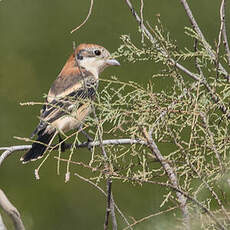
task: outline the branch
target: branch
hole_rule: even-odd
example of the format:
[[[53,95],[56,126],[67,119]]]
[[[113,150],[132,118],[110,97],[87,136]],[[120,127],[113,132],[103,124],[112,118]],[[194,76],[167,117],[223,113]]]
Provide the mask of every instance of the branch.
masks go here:
[[[0,151],[3,150],[5,150],[0,157],[0,166],[6,158],[12,154],[17,151],[23,151],[31,149],[32,145],[19,145],[19,146],[1,147],[0,146]],[[102,143],[104,145],[119,145],[128,144],[132,145],[133,144],[139,144],[144,145],[148,144],[144,141],[136,139],[130,139],[126,138],[128,139],[113,139],[103,140]],[[92,142],[85,142],[78,144],[74,147],[79,148],[90,147],[88,148],[100,146],[100,141],[94,141]],[[70,144],[64,149],[71,149],[72,147],[72,145]],[[57,148],[59,147],[55,148],[53,149],[55,150],[59,149]]]
[[[146,139],[147,143],[148,143],[149,147],[156,158],[157,159],[158,159],[168,176],[171,183],[175,188],[179,188],[179,183],[178,185],[177,177],[173,169],[172,168],[164,158],[152,138],[147,132],[145,128],[143,130],[143,134]],[[178,201],[184,217],[184,222],[186,230],[187,229],[189,229],[189,214],[188,209],[186,205],[186,202],[187,200],[185,196],[179,192],[176,192],[176,195],[178,199]]]
[[[105,191],[100,187],[94,183],[90,180],[83,177],[76,173],[74,175],[78,177],[82,180],[92,185],[96,188],[104,195],[107,197],[107,195]],[[114,201],[112,197],[112,201],[114,204],[114,206],[123,219],[124,221],[127,225],[129,229],[133,230],[133,229],[124,215]]]
[[[0,151],[3,150],[5,150],[0,157],[0,167],[1,165],[5,159],[13,153],[13,152],[18,151],[22,151],[30,149],[33,146],[29,145],[20,145],[22,146],[18,146],[4,147],[0,147]]]
[[[125,1],[127,5],[131,11],[132,14],[135,18],[138,23],[141,27],[142,30],[148,38],[156,48],[163,56],[168,57],[170,62],[171,62],[171,64],[176,66],[177,68],[191,77],[195,80],[198,81],[201,79],[195,74],[190,71],[182,65],[178,63],[178,62],[171,58],[169,58],[166,52],[160,48],[160,46],[157,40],[158,39],[155,39],[151,33],[145,26],[141,19],[135,10],[133,6],[129,0],[125,0]],[[229,79],[228,72],[227,74],[226,69],[225,71],[221,65],[220,67],[225,76]],[[214,53],[212,56],[214,55],[214,59],[215,61],[215,57]]]
[[[221,17],[220,27],[219,32],[217,45],[216,52],[216,66],[217,78],[219,74],[219,67],[218,69],[219,65],[219,60],[220,48],[222,36],[223,26],[224,26],[224,22]],[[220,16],[222,12],[222,9],[223,5],[222,7],[223,1],[220,8]]]
[[[177,187],[169,183],[160,182],[156,181],[152,181],[146,180],[130,177],[124,176],[120,176],[115,173],[113,173],[110,175],[114,178],[112,179],[117,179],[130,181],[137,182],[141,184],[143,183],[159,185],[163,187],[169,188],[175,191],[180,193],[189,200],[200,208],[201,208],[203,212],[207,214],[216,224],[218,228],[218,229],[225,230],[226,230],[224,226],[222,224],[210,210],[204,205],[188,193]],[[76,175],[82,179],[86,181],[94,186],[101,191],[102,191],[105,196],[107,196],[105,192],[98,186],[91,181],[83,177],[78,176],[80,175],[74,174]],[[107,174],[108,173],[103,170],[99,170],[98,168],[97,172],[98,171],[103,174]],[[130,229],[134,225],[129,225]],[[78,162],[71,162],[76,164]],[[62,159],[62,160],[67,161],[66,159]],[[116,210],[117,208],[115,204]],[[88,165],[87,168],[89,167]],[[93,169],[96,170],[95,168]]]
[[[155,184],[170,188],[177,192],[181,193],[182,195],[191,201],[199,207],[205,212],[203,213],[207,213],[216,224],[217,228],[222,230],[226,230],[226,229],[222,224],[210,210],[200,202],[196,199],[191,196],[190,195],[179,188],[172,185],[168,183],[159,182],[151,181],[140,181],[141,182],[149,183],[151,184]],[[138,181],[138,180],[135,179],[135,181]]]
[[[223,39],[223,43],[226,51],[228,63],[230,67],[230,51],[228,42],[227,37],[226,29],[225,18],[225,12],[226,4],[225,0],[222,0],[221,6],[220,9],[220,15],[221,21],[223,25],[222,31]]]
[[[105,217],[104,230],[108,230],[109,216],[111,211],[112,225],[113,230],[117,230],[117,224],[115,212],[114,207],[114,203],[112,199],[113,199],[112,192],[112,180],[110,176],[110,174],[107,179],[107,204],[106,213]],[[98,118],[96,114],[95,107],[93,107],[93,111],[98,127],[99,142],[101,150],[102,150],[102,155],[104,156],[105,164],[105,165],[109,173],[110,166],[108,156],[105,150],[103,143],[103,128],[101,123],[100,123]]]
[[[0,230],[7,230],[5,225],[2,219],[1,213],[0,215]]]
[[[15,230],[25,230],[25,228],[22,221],[20,217],[20,214],[16,208],[8,199],[4,192],[0,189],[0,206],[9,216],[13,222]]]
[[[199,36],[200,37],[203,44],[206,50],[212,59],[215,61],[216,57],[214,52],[213,52],[211,47],[207,41],[206,40],[195,19],[193,16],[191,9],[190,9],[188,4],[186,0],[180,0],[183,6],[190,21],[193,27],[193,28]],[[230,79],[229,74],[227,72],[224,68],[219,62],[218,64],[218,69],[220,69],[220,70],[229,81]]]
[[[168,56],[166,52],[160,48],[160,45],[159,45],[157,40],[156,40],[145,26],[144,24],[141,24],[141,20],[140,18],[134,9],[130,1],[129,0],[125,0],[126,4],[127,4],[136,20],[142,27],[142,29],[145,33],[145,34],[153,44],[156,48],[163,56],[168,57],[168,59],[171,63],[173,65],[177,68],[183,72],[192,79],[202,83],[210,94],[213,101],[217,104],[219,104],[219,106],[222,112],[227,115],[228,118],[230,118],[230,115],[226,106],[222,103],[220,104],[221,100],[219,98],[208,83],[204,76],[200,76],[190,71],[182,65],[178,63],[173,59],[169,57]],[[193,24],[196,31],[205,43],[205,48],[207,49],[211,56],[214,61],[215,59],[215,55],[211,49],[209,44],[206,41],[196,22],[186,1],[187,0],[181,0],[181,1],[185,7],[187,13],[190,18],[192,24]],[[219,64],[218,69],[220,69],[227,79],[230,80],[230,78],[228,74],[224,68]]]
[[[201,208],[203,212],[207,214],[216,224],[218,228],[218,229],[225,230],[225,228],[222,224],[210,210],[204,205],[188,193],[177,187],[169,183],[160,182],[156,181],[152,181],[146,180],[130,177],[124,176],[120,176],[116,173],[111,172],[112,174],[110,175],[114,178],[112,179],[117,179],[131,181],[141,183],[139,184],[145,183],[159,185],[164,187],[169,188],[175,191],[180,193],[189,200],[200,208]],[[77,175],[78,176],[82,179],[86,181],[94,186],[101,191],[102,191],[105,196],[107,196],[105,192],[98,186],[91,181]],[[104,170],[93,168],[94,171],[98,171],[103,174],[105,175],[108,173]],[[84,165],[84,164],[76,162],[72,162],[72,163],[81,165],[87,168],[89,168],[89,166]],[[62,159],[60,160],[67,161],[66,159]],[[115,204],[116,210],[117,208]]]
[[[169,212],[178,208],[177,206],[169,208],[167,210],[161,211],[157,213],[152,214],[148,216],[142,218],[138,220],[135,220],[134,223],[133,223],[129,226],[133,226],[132,227],[149,219],[150,218],[161,215],[161,214],[165,214],[165,213]],[[128,230],[129,228],[130,227],[126,227],[122,230]]]
[[[105,219],[104,226],[104,230],[108,230],[109,218],[109,217],[111,210],[111,194],[112,186],[112,182],[111,178],[108,178],[107,183],[107,205]],[[118,229],[116,228],[118,227],[113,225],[113,230],[114,228]],[[116,223],[116,220],[115,221]]]

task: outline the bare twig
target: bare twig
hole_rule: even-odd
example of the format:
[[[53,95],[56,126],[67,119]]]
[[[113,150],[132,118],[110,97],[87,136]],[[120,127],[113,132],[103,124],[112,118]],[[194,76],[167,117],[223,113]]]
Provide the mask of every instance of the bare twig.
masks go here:
[[[129,0],[125,0],[125,1],[127,5],[131,11],[132,15],[134,16],[136,20],[142,28],[144,33],[145,33],[145,34],[154,45],[160,49],[157,41],[148,30],[145,26],[143,22],[142,27],[141,24],[142,20],[141,19],[137,13],[136,12],[134,8]]]
[[[0,151],[2,150],[6,150],[1,154],[0,159],[0,167],[2,163],[8,156],[10,156],[13,152],[18,151],[22,151],[30,149],[33,146],[29,145],[20,145],[22,146],[18,146],[4,147],[0,147]]]
[[[207,213],[216,224],[218,228],[218,229],[225,230],[227,229],[219,222],[219,221],[216,217],[209,209],[196,199],[191,196],[190,195],[179,188],[172,185],[168,183],[157,182],[151,181],[142,181],[144,182],[152,184],[157,184],[163,186],[168,187],[180,193],[185,197],[191,201],[199,207],[206,213]]]
[[[91,14],[94,1],[95,0],[91,0],[90,5],[90,6],[87,17],[85,19],[80,25],[75,28],[70,32],[71,34],[82,27],[87,21],[89,18]]]
[[[142,184],[143,183],[153,184],[158,185],[169,188],[175,191],[180,193],[189,200],[203,210],[203,212],[207,214],[216,224],[218,228],[218,229],[225,230],[225,227],[219,221],[213,213],[209,209],[196,199],[190,195],[190,194],[175,186],[169,183],[160,182],[156,181],[145,180],[131,177],[124,176],[120,176],[115,173],[112,173],[111,176],[113,179],[117,179],[131,181],[137,182]],[[87,179],[83,178],[83,179],[97,188],[101,191],[102,190],[104,195],[107,196],[105,192],[99,187],[92,182]],[[103,170],[98,169],[99,172],[103,173],[101,174],[105,174],[108,173]],[[94,172],[96,170],[97,172],[97,169],[94,168]],[[60,159],[66,161],[68,161],[65,159]],[[78,163],[76,162],[71,162],[74,163]]]
[[[163,120],[163,118],[167,115],[168,111],[172,110],[175,106],[178,101],[179,101],[188,94],[189,94],[191,90],[192,90],[198,86],[199,82],[194,82],[190,88],[189,89],[185,88],[183,90],[182,95],[181,93],[178,97],[178,100],[173,101],[166,109],[162,112],[161,113],[158,117],[154,122],[152,126],[151,125],[150,136],[156,126],[160,123],[161,120]]]
[[[199,36],[206,50],[212,59],[215,61],[216,57],[215,54],[212,49],[208,42],[206,40],[195,19],[189,6],[186,0],[180,0],[180,1],[182,4],[191,23],[194,29]],[[229,80],[229,75],[222,65],[219,62],[218,67],[218,69],[223,73],[225,77]]]
[[[112,194],[112,181],[110,177],[110,175],[107,179],[107,204],[106,213],[105,217],[104,230],[107,230],[108,229],[109,217],[111,211],[112,222],[113,230],[117,230],[117,224],[115,212],[114,207],[114,203],[111,198],[113,197]],[[105,165],[108,171],[110,171],[109,168],[110,168],[109,164],[109,160],[103,144],[103,129],[102,125],[99,120],[96,114],[95,107],[93,107],[93,113],[97,123],[98,127],[98,132],[100,148],[101,148],[103,157],[104,157],[105,163]]]
[[[210,209],[205,206],[195,198],[193,197],[188,193],[184,191],[178,187],[176,187],[173,185],[169,183],[160,182],[156,181],[145,180],[131,177],[122,176],[114,175],[113,178],[116,179],[126,180],[130,181],[134,181],[142,184],[143,183],[159,185],[165,187],[169,188],[175,191],[180,193],[189,200],[200,208],[201,208],[204,213],[205,213],[216,223],[217,229],[226,230],[222,223],[220,222],[212,212]]]
[[[106,212],[104,226],[104,230],[108,230],[109,218],[109,217],[111,210],[111,196],[112,184],[112,180],[109,178],[108,177],[107,184],[107,203]],[[114,225],[113,228],[114,230]]]
[[[95,111],[95,109],[93,106],[93,113],[97,123],[98,129],[99,143],[100,147],[102,150],[102,155],[103,155],[106,162],[108,163],[108,157],[103,144],[103,139],[102,135],[103,137],[103,132],[102,125],[100,123]]]
[[[199,178],[208,189],[211,193],[214,198],[214,200],[215,198],[222,209],[224,213],[224,214],[229,221],[229,217],[227,212],[219,198],[215,192],[209,185],[206,181],[200,174],[197,170],[196,168],[191,162],[188,158],[188,154],[186,153],[184,149],[178,142],[175,136],[173,136],[174,142],[179,148],[183,154],[185,156],[190,167],[193,171],[194,172],[196,173]],[[199,201],[192,197],[187,194],[184,194],[186,197],[201,207],[206,212],[207,209],[208,211],[208,215],[213,218],[214,216],[211,211],[210,211],[204,206]],[[223,225],[215,218],[214,219],[215,223],[216,222],[220,229],[225,229]]]
[[[176,174],[172,168],[166,160],[165,162],[165,160],[152,138],[146,130],[144,127],[143,132],[143,134],[151,150],[154,155],[159,161],[164,169],[168,176],[170,181],[175,188],[179,188],[179,184],[178,183]],[[186,230],[187,229],[189,229],[189,214],[188,209],[186,205],[186,200],[187,200],[185,196],[179,192],[176,192],[176,195],[178,199],[178,201],[184,217],[184,222]]]
[[[144,39],[143,24],[144,20],[143,15],[144,1],[142,0],[141,1],[141,6],[140,11],[141,19],[141,23],[140,28],[141,26],[141,30],[142,34],[141,32],[142,38],[141,42],[144,43]]]
[[[196,56],[195,59],[195,66],[197,69],[201,79],[204,79],[205,78],[202,70],[201,67],[198,62],[198,58]],[[194,51],[197,52],[197,47],[198,41],[199,40],[195,39],[194,44]],[[200,83],[201,82],[198,82],[198,86]]]
[[[148,38],[153,44],[159,52],[163,54],[163,56],[167,57],[168,56],[166,52],[160,48],[160,46],[157,40],[158,39],[155,39],[149,30],[145,27],[144,22],[143,25],[141,19],[135,10],[133,6],[129,0],[124,0],[131,11],[132,14],[135,18],[139,25],[142,25],[142,28],[145,34]],[[173,59],[169,57],[168,57],[170,62],[177,67],[177,68],[191,77],[195,80],[200,80],[198,76],[190,71],[186,68],[180,64],[178,63]],[[220,68],[221,70],[228,79],[229,77],[227,71],[220,65]],[[213,53],[211,55],[214,60],[215,60],[215,56],[212,51],[209,52]],[[207,47],[210,47],[210,46],[207,42]],[[211,48],[209,48],[210,51]],[[186,0],[185,2],[187,3]],[[180,0],[182,1],[184,0]]]
[[[4,192],[0,189],[0,206],[9,216],[13,222],[15,230],[25,230],[25,228],[21,219],[20,214],[16,208],[8,199]]]
[[[1,213],[0,215],[0,230],[7,230],[5,225],[2,219]]]
[[[220,99],[216,94],[208,83],[204,76],[200,76],[190,71],[182,65],[178,63],[173,59],[169,57],[167,53],[163,50],[160,47],[157,40],[156,40],[145,26],[143,23],[142,27],[145,34],[148,38],[153,44],[156,48],[163,56],[168,57],[170,63],[183,72],[192,79],[197,81],[204,85],[207,90],[210,94],[212,99],[215,103],[219,105],[219,107],[223,113],[227,115],[227,117],[230,117],[230,115],[226,106],[222,103]],[[186,1],[187,0],[181,0],[181,1],[185,6],[189,16],[191,17],[191,21],[194,25],[197,30],[197,32],[202,38],[204,37],[196,22]],[[129,0],[125,0],[126,4],[127,4],[136,20],[139,24],[141,24],[141,20],[140,18],[134,9],[130,1]],[[209,52],[213,60],[215,60],[215,55],[211,49],[209,44],[206,42],[205,37],[204,40],[207,44],[206,45],[206,49],[210,51]],[[230,78],[228,74],[224,68],[220,65],[219,64],[219,68],[228,80]]]
[[[2,150],[4,151],[0,157],[0,166],[7,157],[17,151],[23,151],[31,149],[32,145],[17,145],[19,146],[1,147],[0,146],[0,151]],[[137,144],[146,145],[146,142],[142,140],[134,139],[111,139],[107,140],[103,140],[102,142],[103,146],[106,145],[114,145],[133,144]],[[100,142],[98,141],[94,141],[89,143],[88,142],[84,142],[76,145],[76,148],[82,148],[89,147],[100,146]],[[73,146],[69,145],[67,149],[69,149]],[[57,148],[59,147],[55,148],[53,149],[55,150],[59,149]]]
[[[117,223],[116,218],[115,207],[115,203],[113,198],[113,194],[111,192],[111,215],[113,226],[113,230],[117,230]]]
[[[167,210],[161,211],[150,215],[142,218],[138,220],[135,220],[134,223],[133,223],[129,226],[133,226],[132,227],[149,219],[150,218],[163,214],[169,212],[178,208],[177,206],[169,208]],[[128,230],[129,228],[130,227],[126,227],[122,230]]]
[[[218,39],[216,53],[216,68],[217,78],[219,75],[219,67],[218,69],[219,65],[219,55],[221,42],[223,29],[224,23],[224,19],[223,21],[221,17],[221,19],[219,32]],[[223,1],[220,8],[220,14],[221,16],[222,9],[223,5],[222,7]]]
[[[222,1],[220,9],[220,15],[221,21],[223,25],[222,33],[223,37],[223,42],[225,49],[226,53],[229,66],[230,66],[230,52],[229,45],[227,37],[226,29],[225,18],[225,14],[226,2],[227,1],[223,0]]]
[[[92,181],[81,176],[77,173],[73,174],[78,177],[82,180],[90,184],[99,190],[101,193],[107,197],[107,195],[105,191],[100,187],[94,183]],[[112,202],[114,203],[114,206],[119,214],[120,214],[122,218],[127,225],[128,227],[126,228],[133,230],[132,226],[131,226],[126,218],[119,208],[116,204],[112,198]]]

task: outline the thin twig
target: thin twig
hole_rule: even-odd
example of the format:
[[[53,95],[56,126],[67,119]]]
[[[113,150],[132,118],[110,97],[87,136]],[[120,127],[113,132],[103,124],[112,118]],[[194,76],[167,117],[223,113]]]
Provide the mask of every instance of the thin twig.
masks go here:
[[[70,32],[71,34],[82,27],[87,21],[89,18],[91,14],[94,1],[95,0],[91,0],[90,5],[90,6],[87,17],[85,19],[80,25],[75,28]]]
[[[150,215],[142,218],[138,220],[135,220],[134,223],[133,222],[130,226],[132,227],[149,219],[156,216],[161,215],[176,209],[179,207],[176,206],[174,207],[168,208],[167,210],[161,211]],[[126,227],[122,230],[128,230],[129,228],[130,227]]]
[[[201,79],[204,79],[205,78],[202,70],[201,67],[198,62],[198,57],[195,57],[195,66],[197,69]],[[194,44],[194,51],[197,52],[197,49],[198,41],[199,40],[195,39]],[[200,83],[201,82],[198,82],[198,86]]]
[[[166,52],[160,48],[158,41],[156,40],[145,26],[143,23],[142,27],[145,34],[155,47],[163,56],[168,57],[169,62],[188,76],[204,85],[207,90],[210,94],[212,99],[215,103],[219,105],[220,110],[230,119],[230,115],[226,106],[222,103],[220,99],[217,95],[213,90],[211,86],[210,86],[205,78],[201,79],[197,74],[193,73],[186,68],[182,65],[178,63],[173,59],[169,57],[168,56]],[[191,21],[200,32],[200,36],[204,37],[203,36],[194,18],[193,17],[191,12],[186,1],[185,0],[181,0],[181,2],[185,4],[187,12],[188,10],[188,15],[191,16],[192,20]],[[125,0],[126,4],[127,4],[136,20],[139,24],[141,24],[141,20],[129,0]],[[228,80],[230,78],[228,74],[224,68],[220,65],[219,64],[219,68]],[[214,56],[212,49],[211,51],[213,60],[215,60],[215,54]],[[209,49],[208,47],[210,47],[208,43],[207,42],[206,48]]]
[[[163,56],[167,57],[167,54],[161,49],[159,44],[157,40],[153,36],[145,26],[143,22],[143,24],[142,27],[145,34],[155,47],[159,52],[163,54]],[[170,58],[169,57],[169,61],[179,69],[191,77],[195,80],[200,80],[197,75],[193,73],[183,66],[175,61],[174,59]],[[137,22],[141,25],[141,19],[135,10],[133,6],[129,0],[125,0],[125,1],[127,5],[131,11],[132,14],[135,18]],[[220,65],[220,68],[221,70],[228,79],[230,78],[228,75],[227,71]],[[215,55],[213,54],[212,56],[215,61]],[[182,1],[184,0],[180,0]],[[209,47],[209,44],[208,45]]]
[[[98,129],[98,133],[99,139],[100,148],[102,149],[102,155],[103,155],[106,162],[108,163],[108,157],[103,144],[103,131],[101,123],[100,123],[95,111],[95,107],[93,105],[93,113],[96,120],[97,125]]]
[[[109,177],[107,180],[107,203],[106,212],[104,226],[104,230],[108,230],[109,218],[109,217],[111,210],[111,195],[112,185],[112,181]],[[114,229],[114,226],[113,227]]]
[[[208,189],[211,193],[214,198],[214,200],[215,198],[222,209],[224,213],[224,214],[229,221],[229,217],[227,212],[219,198],[215,192],[209,185],[206,181],[200,174],[197,170],[195,166],[191,163],[191,160],[187,157],[189,156],[185,151],[183,147],[181,145],[177,140],[175,136],[173,136],[174,142],[175,143],[186,158],[188,164],[191,169],[195,172],[198,177]],[[194,198],[190,197],[189,199],[193,201],[197,201],[196,204],[202,204],[199,201]],[[218,222],[218,226],[220,224],[220,229],[225,229],[223,225],[222,226],[217,219],[214,220]],[[211,212],[210,210],[208,214],[211,216],[214,216]],[[203,206],[202,209],[204,210],[207,208]]]
[[[112,181],[110,177],[110,175],[107,179],[107,194],[108,192],[107,199],[107,205],[105,219],[104,226],[104,230],[106,230],[108,229],[109,217],[111,211],[111,213],[113,230],[117,230],[117,223],[114,208],[114,202],[111,202],[112,193],[111,188],[112,190]],[[98,127],[98,132],[100,148],[101,148],[103,157],[104,157],[105,163],[105,165],[108,171],[110,171],[109,168],[110,168],[108,156],[105,150],[105,148],[103,144],[103,128],[96,114],[95,108],[93,105],[93,113],[97,123]]]
[[[143,26],[144,22],[143,24],[144,20],[143,15],[144,1],[142,0],[141,1],[140,13],[141,19],[141,26],[140,24],[142,38],[141,41],[143,44],[144,42],[144,35]]]
[[[165,187],[170,188],[176,192],[178,192],[180,193],[189,200],[203,210],[203,212],[207,214],[215,223],[217,228],[222,230],[226,230],[224,226],[223,225],[209,209],[196,199],[188,194],[188,193],[177,187],[174,187],[174,185],[167,183],[155,181],[146,180],[136,179],[138,178],[124,177],[126,176],[119,177],[115,176],[114,179],[117,178],[117,179],[133,181],[141,183],[153,184],[158,185]]]
[[[92,181],[81,176],[77,173],[73,174],[78,177],[82,180],[90,184],[96,188],[104,195],[107,197],[107,195],[105,191],[100,187],[96,184],[92,182]],[[126,228],[133,230],[132,226],[130,224],[127,219],[113,200],[114,206],[115,207],[117,211],[120,215],[124,221],[127,225],[128,227]]]
[[[210,129],[208,123],[207,118],[204,113],[203,114],[201,111],[200,116],[202,119],[204,124],[207,131],[208,136],[209,134],[211,144],[211,148],[215,154],[217,159],[218,160],[221,172],[224,173],[225,170],[223,165],[221,156],[216,147],[214,142],[214,138],[213,134]]]
[[[224,226],[219,221],[216,217],[209,209],[196,199],[191,196],[187,193],[177,187],[174,187],[173,185],[166,183],[159,182],[147,181],[142,181],[144,182],[152,184],[157,184],[159,185],[168,187],[180,193],[185,197],[191,201],[199,207],[205,212],[203,213],[207,213],[216,224],[218,228],[218,229],[225,230],[226,230]]]
[[[190,195],[186,192],[179,188],[169,183],[160,182],[156,181],[144,180],[131,177],[122,176],[118,177],[117,175],[114,175],[114,179],[118,179],[132,181],[137,182],[142,184],[143,183],[159,185],[165,187],[170,188],[176,192],[178,192],[180,193],[189,200],[203,210],[203,212],[207,214],[216,224],[218,228],[218,229],[225,230],[226,230],[224,226],[223,225],[209,209],[196,199]]]
[[[174,107],[178,101],[179,101],[188,94],[195,88],[198,86],[199,82],[194,82],[190,88],[189,89],[185,88],[183,90],[182,94],[179,95],[177,100],[174,101],[162,112],[161,113],[158,117],[154,122],[152,126],[151,127],[150,134],[151,134],[156,126],[159,125],[160,121],[167,115],[168,111],[171,111]]]
[[[13,222],[15,230],[25,230],[25,228],[21,219],[20,214],[16,208],[8,199],[4,192],[0,189],[0,206],[9,216]]]
[[[218,40],[216,52],[216,68],[217,78],[219,75],[219,67],[218,69],[219,65],[219,56],[221,41],[222,37],[222,33],[224,24],[224,22],[221,17],[220,27],[219,31]],[[220,16],[222,11],[222,10],[223,0],[220,8]]]
[[[225,230],[225,227],[219,221],[216,217],[209,209],[196,199],[190,195],[190,194],[175,186],[169,183],[160,182],[156,181],[145,180],[131,177],[124,176],[120,176],[115,173],[112,173],[111,176],[113,179],[117,179],[131,181],[136,182],[141,184],[144,183],[159,185],[165,187],[169,188],[175,191],[180,193],[193,203],[203,210],[203,212],[207,214],[216,224],[218,228],[218,229]],[[101,172],[103,174],[105,174],[108,173],[103,170],[98,169],[98,170],[94,168],[94,170]],[[96,187],[93,182],[92,182],[87,179],[85,180]],[[106,193],[102,190],[104,195],[106,195]],[[60,159],[66,161],[68,161],[65,159]],[[71,163],[75,163],[77,162],[73,162]]]
[[[215,54],[212,49],[208,42],[206,40],[195,19],[189,6],[186,0],[180,0],[180,1],[182,4],[191,23],[193,27],[193,28],[199,36],[206,50],[212,59],[215,61],[216,57]],[[229,75],[222,65],[220,64],[218,64],[218,69],[220,69],[220,70],[228,80],[230,79]]]
[[[227,37],[226,29],[225,16],[226,2],[227,1],[223,0],[222,1],[220,9],[220,13],[221,21],[223,24],[222,34],[223,36],[223,42],[225,49],[226,53],[229,66],[230,66],[230,52],[229,45]]]

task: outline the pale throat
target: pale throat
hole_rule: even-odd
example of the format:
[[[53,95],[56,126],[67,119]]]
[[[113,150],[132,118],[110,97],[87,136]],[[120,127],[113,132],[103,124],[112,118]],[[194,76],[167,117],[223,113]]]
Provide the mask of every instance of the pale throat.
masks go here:
[[[90,57],[92,58],[86,58],[80,61],[80,63],[79,63],[81,67],[83,67],[88,71],[92,73],[97,79],[99,75],[103,70],[105,65],[105,60],[101,59],[94,58]]]

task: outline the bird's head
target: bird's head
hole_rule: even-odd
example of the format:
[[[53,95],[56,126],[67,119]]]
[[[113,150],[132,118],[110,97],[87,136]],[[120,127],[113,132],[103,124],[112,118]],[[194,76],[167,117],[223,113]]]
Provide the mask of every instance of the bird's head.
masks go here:
[[[106,67],[111,66],[119,66],[120,64],[117,60],[113,59],[112,59],[111,55],[108,51],[108,50],[101,46],[94,44],[80,44],[77,48],[75,52],[75,56],[77,60],[79,66],[84,68],[92,73],[96,76],[98,76]]]

